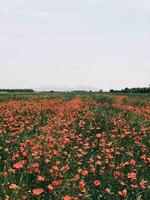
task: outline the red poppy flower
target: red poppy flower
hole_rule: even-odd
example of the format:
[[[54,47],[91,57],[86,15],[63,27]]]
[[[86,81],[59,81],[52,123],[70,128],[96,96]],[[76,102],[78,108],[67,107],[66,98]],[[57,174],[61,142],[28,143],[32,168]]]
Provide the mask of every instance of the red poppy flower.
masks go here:
[[[71,200],[71,197],[68,195],[67,195],[63,197],[63,200]]]
[[[33,189],[32,192],[33,195],[38,196],[40,195],[45,191],[41,188],[35,188],[37,189]]]
[[[96,186],[102,185],[101,184],[100,180],[95,180],[94,183],[95,187]]]
[[[54,189],[52,185],[50,183],[47,188],[48,188],[48,190],[52,191]]]

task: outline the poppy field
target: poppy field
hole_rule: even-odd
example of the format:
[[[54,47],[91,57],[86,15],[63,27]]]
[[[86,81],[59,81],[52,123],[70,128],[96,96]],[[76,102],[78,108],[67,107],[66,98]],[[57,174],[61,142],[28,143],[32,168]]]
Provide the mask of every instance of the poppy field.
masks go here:
[[[62,94],[20,94],[14,95],[0,94],[0,199],[5,200],[76,200],[84,199],[87,200],[118,200],[123,199],[132,200],[146,200],[150,199],[150,156],[149,152],[150,142],[150,97],[142,95],[127,95],[91,93],[79,94]]]

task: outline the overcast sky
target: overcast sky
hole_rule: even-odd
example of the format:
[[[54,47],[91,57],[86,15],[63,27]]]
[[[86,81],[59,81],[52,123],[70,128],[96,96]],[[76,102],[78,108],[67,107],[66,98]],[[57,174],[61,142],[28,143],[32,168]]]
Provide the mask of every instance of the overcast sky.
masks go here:
[[[150,0],[0,0],[0,88],[18,88],[53,89],[86,88],[89,89],[93,88],[107,90],[111,88],[118,88],[144,86],[150,85]]]

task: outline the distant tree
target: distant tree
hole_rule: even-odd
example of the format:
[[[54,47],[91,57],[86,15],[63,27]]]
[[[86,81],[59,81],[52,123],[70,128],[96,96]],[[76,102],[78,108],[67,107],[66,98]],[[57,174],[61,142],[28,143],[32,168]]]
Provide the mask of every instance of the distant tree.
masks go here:
[[[115,91],[112,89],[111,88],[109,92],[112,93]]]
[[[0,92],[12,92],[10,93],[17,92],[34,92],[34,90],[32,89],[0,89]]]
[[[141,87],[134,88],[130,88],[126,87],[126,88],[120,90],[116,90],[110,89],[110,91],[108,92],[113,93],[150,93],[150,87],[146,87],[140,88]]]

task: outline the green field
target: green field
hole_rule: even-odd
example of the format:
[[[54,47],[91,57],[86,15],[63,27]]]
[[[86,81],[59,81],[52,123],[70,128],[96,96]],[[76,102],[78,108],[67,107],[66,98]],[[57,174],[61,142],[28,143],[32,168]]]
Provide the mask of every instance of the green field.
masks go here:
[[[0,195],[0,199],[5,200],[65,200],[76,200],[80,199],[95,200],[118,200],[122,199],[133,200],[150,200],[150,178],[149,174],[150,160],[149,148],[150,146],[150,94],[119,94],[92,92],[55,92],[47,93],[35,92],[33,93],[0,93]]]

